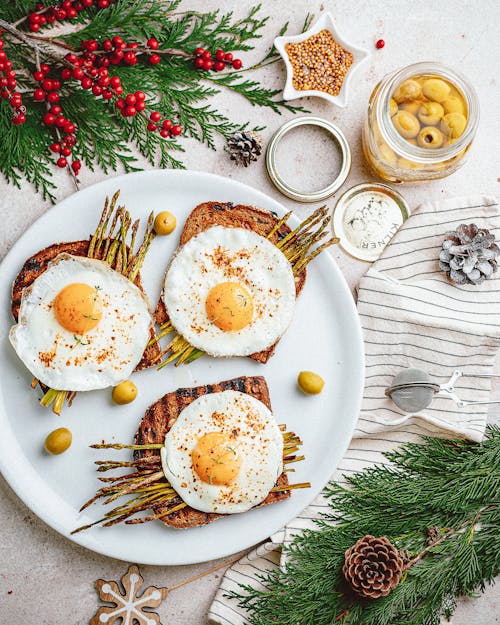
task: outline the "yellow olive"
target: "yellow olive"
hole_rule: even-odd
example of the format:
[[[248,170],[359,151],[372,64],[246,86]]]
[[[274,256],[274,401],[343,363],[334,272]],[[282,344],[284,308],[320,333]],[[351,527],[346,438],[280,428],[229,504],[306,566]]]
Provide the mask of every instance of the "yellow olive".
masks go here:
[[[419,109],[418,114],[419,119],[423,124],[428,126],[437,124],[444,115],[444,109],[442,105],[436,102],[428,102],[422,104]]]
[[[465,108],[464,104],[460,98],[451,96],[442,102],[442,105],[444,109],[445,114],[452,113],[456,113],[465,114]]]
[[[392,149],[386,144],[385,143],[381,143],[380,145],[379,143],[379,149],[382,160],[383,160],[389,163],[396,163],[397,159],[396,155]]]
[[[419,98],[422,92],[421,85],[415,80],[410,79],[405,81],[400,85],[396,89],[393,94],[393,98],[399,103],[403,102],[407,100],[413,100]]]
[[[424,95],[430,100],[438,102],[442,102],[444,100],[449,96],[450,92],[450,86],[444,80],[437,78],[431,78],[426,80],[423,84],[422,90]]]
[[[408,112],[400,110],[392,119],[392,121],[396,129],[402,137],[407,138],[405,139],[413,138],[417,135],[420,129],[420,124],[415,116]]]
[[[398,111],[398,105],[394,99],[392,98],[391,98],[389,103],[389,107],[390,115],[391,117],[397,113]]]
[[[113,388],[112,395],[112,399],[114,403],[120,405],[127,404],[135,400],[137,396],[138,392],[136,385],[130,380],[125,380]]]
[[[417,142],[420,147],[433,149],[441,147],[443,143],[444,138],[442,133],[436,127],[432,126],[427,126],[422,128],[418,135]]]
[[[415,101],[406,102],[402,104],[401,103],[400,109],[403,110],[407,111],[413,115],[417,115],[417,113],[422,103],[418,100],[413,100]]]
[[[445,115],[441,121],[441,130],[452,138],[456,138],[460,137],[463,133],[465,129],[467,122],[465,116],[460,113],[450,113]]]
[[[72,442],[72,432],[66,428],[62,427],[51,432],[45,439],[45,449],[49,454],[56,455],[63,453],[69,448]]]
[[[324,381],[321,376],[313,372],[309,371],[303,371],[299,373],[298,380],[298,385],[301,390],[306,394],[319,394],[323,389],[324,385]]]
[[[159,235],[167,235],[173,232],[176,226],[176,217],[171,213],[167,211],[163,211],[158,214],[155,219],[154,224],[154,228],[155,232]]]

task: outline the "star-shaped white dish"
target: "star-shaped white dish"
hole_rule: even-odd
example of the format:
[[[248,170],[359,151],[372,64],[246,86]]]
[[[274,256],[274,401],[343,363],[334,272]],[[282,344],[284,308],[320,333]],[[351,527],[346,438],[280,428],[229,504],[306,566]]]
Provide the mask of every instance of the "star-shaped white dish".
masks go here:
[[[327,12],[320,17],[310,29],[299,35],[293,36],[283,36],[277,37],[274,41],[275,46],[285,63],[287,72],[287,76],[285,86],[283,92],[283,99],[290,100],[310,96],[314,96],[326,99],[340,107],[344,107],[347,105],[351,81],[354,75],[362,64],[369,58],[370,54],[368,51],[349,42],[341,35],[335,26],[333,16]],[[313,35],[319,33],[322,29],[327,29],[338,43],[346,50],[352,53],[353,57],[353,63],[347,72],[338,95],[334,96],[319,90],[296,90],[293,86],[293,69],[287,53],[284,46],[288,43],[301,43]]]

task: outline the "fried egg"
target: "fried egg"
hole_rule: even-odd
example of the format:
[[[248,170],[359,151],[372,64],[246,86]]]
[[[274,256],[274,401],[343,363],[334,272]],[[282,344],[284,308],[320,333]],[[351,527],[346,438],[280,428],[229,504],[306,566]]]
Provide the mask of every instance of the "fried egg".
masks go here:
[[[167,479],[183,501],[193,508],[205,512],[232,514],[246,511],[263,501],[275,484],[283,469],[283,438],[271,412],[262,402],[247,394],[229,390],[200,396],[181,412],[166,436],[164,447],[160,451],[163,470]]]
[[[270,241],[250,230],[215,226],[193,237],[181,247],[172,260],[167,271],[164,285],[163,298],[170,320],[177,332],[193,346],[213,356],[244,356],[267,349],[277,341],[287,329],[293,317],[296,297],[295,283],[291,264],[281,251]]]
[[[61,253],[34,282],[23,291],[18,321],[10,330],[9,338],[19,357],[32,374],[44,384],[56,390],[85,391],[113,386],[128,377],[139,362],[149,339],[152,322],[147,301],[141,290],[125,277],[112,269],[102,261]]]

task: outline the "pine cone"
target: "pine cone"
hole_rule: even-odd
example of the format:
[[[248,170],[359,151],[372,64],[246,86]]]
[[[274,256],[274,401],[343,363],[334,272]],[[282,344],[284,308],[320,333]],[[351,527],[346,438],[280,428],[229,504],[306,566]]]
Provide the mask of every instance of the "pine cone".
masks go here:
[[[262,152],[262,140],[258,133],[251,131],[245,131],[241,132],[237,132],[227,139],[226,151],[229,153],[231,160],[235,161],[238,165],[243,165],[246,167],[253,161],[257,161]]]
[[[441,270],[445,272],[453,282],[460,285],[468,283],[478,285],[490,278],[497,268],[497,257],[500,251],[495,242],[495,236],[486,229],[480,229],[474,224],[462,224],[454,231],[446,234],[439,256],[439,265]]]
[[[350,548],[345,552],[345,562],[343,568],[343,574],[355,593],[361,596],[374,599],[388,595],[399,583],[404,568],[404,564],[395,546],[385,537],[377,538],[369,534],[360,539]]]

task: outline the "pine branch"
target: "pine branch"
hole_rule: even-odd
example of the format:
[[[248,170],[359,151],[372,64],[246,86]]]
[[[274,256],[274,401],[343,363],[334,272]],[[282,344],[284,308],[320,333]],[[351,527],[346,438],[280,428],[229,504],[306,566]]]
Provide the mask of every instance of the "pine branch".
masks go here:
[[[489,427],[485,441],[480,445],[469,442],[425,438],[423,444],[407,444],[386,455],[393,465],[370,468],[347,478],[349,489],[332,483],[328,490],[330,512],[318,525],[319,531],[307,531],[296,538],[287,552],[287,567],[260,577],[264,587],[257,590],[249,586],[242,586],[241,591],[228,594],[248,610],[250,625],[330,625],[337,622],[349,625],[439,625],[442,616],[450,617],[460,596],[474,596],[500,572],[500,429]],[[376,536],[386,535],[398,548],[409,550],[413,559],[401,582],[388,596],[373,600],[357,600],[348,592],[341,573],[345,551],[367,532]],[[433,526],[438,528],[438,537],[431,545],[427,545],[427,529]]]

